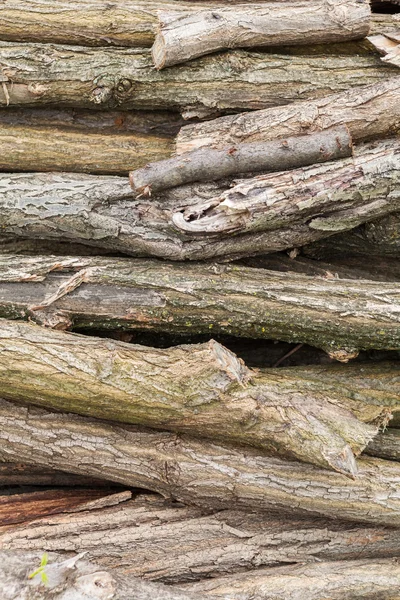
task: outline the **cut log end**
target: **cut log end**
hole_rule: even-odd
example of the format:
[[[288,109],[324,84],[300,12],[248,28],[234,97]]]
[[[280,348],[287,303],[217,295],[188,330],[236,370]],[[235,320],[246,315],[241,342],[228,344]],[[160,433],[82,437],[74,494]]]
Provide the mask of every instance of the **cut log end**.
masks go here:
[[[154,43],[151,49],[151,53],[154,66],[158,71],[168,66],[166,52],[165,43],[165,39],[163,34],[160,30],[156,35]]]

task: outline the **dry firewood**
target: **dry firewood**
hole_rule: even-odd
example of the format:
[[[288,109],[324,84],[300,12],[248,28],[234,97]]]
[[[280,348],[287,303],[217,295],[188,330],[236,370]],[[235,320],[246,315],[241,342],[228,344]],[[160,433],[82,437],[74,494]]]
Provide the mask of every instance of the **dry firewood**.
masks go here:
[[[205,596],[182,591],[158,584],[146,582],[114,573],[82,560],[83,553],[67,560],[53,553],[46,555],[46,563],[43,569],[38,568],[43,562],[43,552],[12,553],[2,552],[0,556],[0,576],[2,600],[134,600],[204,600]]]
[[[28,523],[0,527],[0,547],[3,552],[40,551],[45,547],[48,551],[61,553],[86,552],[85,557],[114,572],[166,583],[181,583],[234,573],[257,567],[282,565],[286,563],[392,557],[398,557],[400,550],[400,529],[370,526],[317,518],[305,519],[251,511],[226,510],[215,513],[162,500],[157,496],[140,495],[133,499],[118,505],[100,510],[44,516]]]
[[[400,23],[397,31],[395,32],[370,36],[367,39],[379,53],[383,55],[382,60],[385,63],[400,67]]]
[[[344,125],[308,135],[289,137],[284,140],[251,143],[228,147],[222,150],[210,148],[204,148],[160,161],[147,164],[143,167],[130,173],[130,179],[131,187],[137,195],[147,195],[181,185],[198,181],[209,181],[221,179],[243,173],[252,173],[274,171],[281,171],[303,166],[351,156],[352,152],[352,143],[348,128]]]
[[[399,588],[400,580],[400,562],[396,559],[363,560],[314,563],[310,565],[289,566],[270,569],[260,569],[243,574],[223,577],[191,584],[187,584],[178,588],[195,593],[204,594],[211,598],[247,600],[283,600],[302,600],[306,599],[311,600],[332,600],[376,598],[383,600],[398,600],[400,596]]]
[[[397,462],[368,457],[357,460],[359,475],[355,479],[307,464],[260,455],[258,450],[224,446],[183,435],[147,430],[132,426],[120,426],[76,415],[55,413],[34,407],[25,407],[2,400],[0,404],[0,455],[3,460],[13,461],[18,460],[39,466],[55,468],[75,473],[105,478],[126,485],[158,492],[165,497],[171,497],[185,503],[213,509],[230,508],[267,511],[287,511],[291,514],[318,515],[338,519],[371,523],[375,526],[384,525],[400,527],[400,501],[398,493],[400,466]]]
[[[114,486],[103,479],[95,479],[49,469],[39,468],[32,465],[28,465],[17,463],[2,462],[0,458],[0,488],[21,486],[48,487],[86,487],[93,488],[106,487],[110,488]]]
[[[365,453],[370,455],[393,460],[400,461],[400,429],[390,428],[381,433],[369,444],[365,450]]]
[[[400,141],[390,140],[356,149],[354,159],[345,159],[285,172],[229,182],[194,184],[174,188],[149,199],[134,199],[128,179],[74,174],[0,174],[0,225],[3,234],[25,238],[53,239],[83,243],[137,256],[150,255],[177,260],[194,260],[221,257],[232,259],[257,254],[262,254],[300,246],[329,236],[336,232],[349,230],[362,223],[400,209],[398,186],[400,174]]]
[[[222,117],[212,121],[184,126],[177,137],[176,150],[178,154],[194,150],[204,146],[210,146],[218,148],[245,142],[265,141],[327,128],[345,123],[349,127],[352,138],[356,141],[387,135],[400,129],[400,77],[393,77],[385,81],[306,102],[300,102],[283,107],[276,107],[254,112]]]
[[[383,65],[378,55],[364,56],[293,56],[240,51],[232,51],[202,58],[193,63],[158,72],[153,67],[149,51],[120,48],[97,48],[0,42],[1,80],[0,105],[7,106],[23,105],[27,106],[42,105],[86,108],[161,109],[183,111],[186,116],[196,116],[230,110],[259,109],[303,99],[317,98],[333,91],[343,91],[353,87],[385,80],[398,72],[395,67]]]
[[[165,350],[43,329],[34,325],[2,320],[0,326],[0,393],[9,398],[64,411],[176,431],[187,432],[217,440],[226,440],[261,448],[273,453],[319,465],[352,475],[356,474],[355,454],[359,454],[378,431],[379,425],[387,423],[392,411],[400,410],[400,391],[397,380],[397,367],[378,363],[364,376],[365,369],[357,365],[342,372],[305,369],[303,390],[300,370],[256,373],[247,368],[235,355],[216,342],[196,345],[179,346]],[[366,388],[357,400],[353,400],[353,387],[361,384]],[[384,399],[380,400],[383,383],[389,390]],[[323,384],[314,386],[323,372]],[[347,377],[353,380],[346,389]]]
[[[160,25],[152,49],[153,62],[158,70],[227,48],[254,47],[341,42],[365,37],[369,33],[371,13],[369,2],[362,0],[336,0],[334,4],[329,0],[295,0],[288,4],[277,2],[243,5],[231,7],[217,7],[191,13],[163,10],[159,12]]]
[[[397,283],[342,280],[330,276],[314,277],[293,273],[289,276],[285,273],[236,265],[206,264],[167,264],[163,261],[121,258],[0,255],[0,317],[17,319],[26,318],[51,327],[139,331],[143,330],[181,335],[230,335],[247,338],[272,339],[296,343],[305,343],[323,349],[333,357],[345,360],[355,356],[360,349],[400,349],[399,291]]]

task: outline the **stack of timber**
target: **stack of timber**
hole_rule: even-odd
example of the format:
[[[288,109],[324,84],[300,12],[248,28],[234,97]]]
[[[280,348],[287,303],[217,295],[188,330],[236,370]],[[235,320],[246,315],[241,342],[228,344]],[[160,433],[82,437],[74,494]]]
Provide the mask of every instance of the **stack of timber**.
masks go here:
[[[400,599],[400,1],[394,0],[147,0],[5,0],[0,9],[0,600],[289,600]]]

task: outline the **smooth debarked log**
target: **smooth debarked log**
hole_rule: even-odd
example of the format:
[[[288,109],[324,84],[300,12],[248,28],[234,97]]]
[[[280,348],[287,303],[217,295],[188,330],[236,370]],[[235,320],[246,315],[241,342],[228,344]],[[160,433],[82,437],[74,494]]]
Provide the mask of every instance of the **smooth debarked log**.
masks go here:
[[[342,521],[316,518],[302,519],[253,511],[226,510],[215,513],[162,500],[158,496],[140,495],[118,505],[91,511],[39,517],[34,522],[0,528],[0,548],[6,552],[41,551],[44,547],[51,552],[86,552],[86,558],[105,568],[123,574],[171,584],[194,581],[216,576],[237,573],[265,566],[275,566],[294,563],[398,557],[400,550],[400,529],[346,523]]]
[[[172,189],[149,198],[135,199],[127,178],[93,176],[74,174],[0,174],[0,227],[5,236],[55,240],[86,244],[138,256],[155,256],[177,260],[202,260],[217,257],[229,259],[273,252],[300,246],[353,228],[360,224],[400,209],[398,189],[400,174],[400,142],[395,139],[356,149],[354,158],[331,162],[276,174],[267,174],[250,179],[188,185]]]
[[[395,76],[383,82],[379,82],[307,102],[300,102],[284,107],[276,107],[250,113],[228,116],[202,123],[198,123],[184,126],[177,137],[176,147],[177,155],[205,146],[219,148],[240,143],[265,141],[324,129],[343,124],[348,126],[353,140],[358,141],[378,137],[383,137],[397,132],[400,128],[400,77]]]
[[[306,369],[303,390],[300,369],[295,372],[266,371],[259,373],[251,371],[232,353],[214,341],[205,344],[180,346],[164,350],[48,330],[29,324],[1,320],[0,325],[0,392],[4,397],[69,412],[176,431],[182,431],[217,440],[225,440],[257,447],[272,453],[312,463],[355,476],[357,469],[353,454],[358,455],[378,431],[379,426],[388,422],[392,411],[400,410],[400,386],[397,382],[397,365],[378,364],[363,378],[365,367],[357,365],[340,373],[327,369],[322,388],[314,386],[316,373]],[[356,385],[361,380],[366,388],[358,400],[354,401],[351,381],[346,390],[346,380],[353,378]],[[386,378],[388,395],[380,401],[380,391]]]
[[[371,13],[369,1],[363,0],[336,0],[334,4],[327,0],[294,0],[288,4],[276,2],[204,9],[199,10],[190,14],[164,9],[159,12],[159,27],[152,49],[153,62],[156,68],[160,69],[191,60],[200,56],[229,48],[254,47],[339,42],[362,38],[369,34]]]
[[[390,428],[378,434],[375,440],[370,443],[365,450],[365,453],[374,456],[392,460],[400,461],[400,429],[394,428]]]
[[[177,156],[156,162],[150,162],[143,167],[130,173],[130,182],[135,194],[149,196],[153,193],[181,185],[198,181],[211,181],[246,173],[281,171],[303,166],[351,156],[352,152],[352,141],[348,130],[345,125],[309,135],[288,137],[284,140],[251,143],[228,147],[221,150],[210,148],[203,148]]]
[[[400,349],[399,287],[397,283],[337,279],[333,276],[318,277],[260,269],[238,265],[167,263],[154,260],[117,258],[42,256],[6,256],[0,256],[0,317],[14,319],[27,319],[61,329],[75,328],[162,332],[181,335],[227,335],[245,338],[272,339],[295,343],[303,343],[322,348],[335,358],[346,360],[362,349]]]
[[[383,65],[378,55],[364,56],[295,56],[239,51],[232,51],[199,59],[195,63],[176,67],[160,72],[154,69],[149,51],[120,48],[97,48],[0,42],[1,81],[0,92],[0,105],[7,106],[23,105],[28,106],[42,105],[98,109],[118,107],[122,109],[163,109],[181,111],[187,116],[202,116],[229,110],[258,109],[289,103],[295,100],[317,98],[336,91],[343,91],[353,87],[384,80],[398,73],[397,68]]]
[[[2,400],[0,404],[0,455],[3,460],[19,460],[38,466],[51,467],[75,473],[106,478],[126,485],[154,491],[185,503],[213,509],[229,508],[289,512],[291,517],[296,514],[322,516],[345,520],[400,527],[400,502],[398,491],[400,480],[400,466],[397,462],[371,458],[361,458],[357,460],[359,475],[355,479],[310,465],[260,455],[259,450],[239,449],[227,445],[223,446],[182,435],[159,432],[107,423],[81,416],[56,413],[33,407],[25,407]]]

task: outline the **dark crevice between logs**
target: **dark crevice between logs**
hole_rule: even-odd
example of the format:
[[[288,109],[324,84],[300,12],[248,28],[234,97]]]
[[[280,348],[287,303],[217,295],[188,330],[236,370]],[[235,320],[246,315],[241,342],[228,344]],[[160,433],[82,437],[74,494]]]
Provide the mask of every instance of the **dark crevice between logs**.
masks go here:
[[[383,14],[395,14],[400,13],[400,2],[394,1],[396,2],[390,1],[383,1],[378,0],[371,2],[371,7],[372,13]]]

